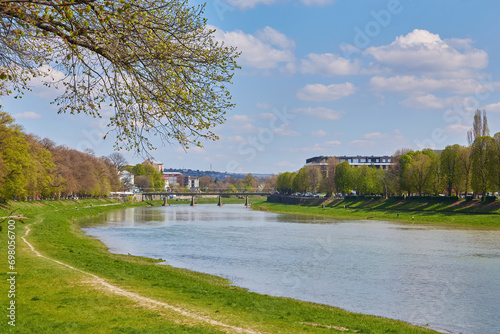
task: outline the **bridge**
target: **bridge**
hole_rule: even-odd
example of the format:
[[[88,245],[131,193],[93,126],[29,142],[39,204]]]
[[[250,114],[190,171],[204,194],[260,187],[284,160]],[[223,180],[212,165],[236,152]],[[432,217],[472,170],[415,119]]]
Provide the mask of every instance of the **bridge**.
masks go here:
[[[224,192],[219,192],[197,193],[175,192],[150,192],[146,193],[142,193],[142,201],[146,199],[152,200],[156,196],[163,198],[164,202],[163,206],[169,206],[168,202],[168,198],[173,195],[178,196],[191,196],[191,206],[195,206],[195,197],[208,196],[218,196],[218,206],[222,206],[222,196],[245,196],[245,206],[249,206],[248,196],[268,196],[272,194],[268,192],[236,192],[232,193]]]

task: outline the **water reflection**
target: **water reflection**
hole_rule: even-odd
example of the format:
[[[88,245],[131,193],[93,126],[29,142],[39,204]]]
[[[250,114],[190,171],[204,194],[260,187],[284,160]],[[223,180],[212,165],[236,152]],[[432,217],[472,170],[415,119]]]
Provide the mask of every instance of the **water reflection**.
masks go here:
[[[240,205],[225,205],[222,209],[214,205],[182,206],[178,205],[165,208],[136,208],[113,212],[105,219],[88,226],[85,231],[100,238],[115,252],[167,259],[167,264],[209,273],[229,278],[236,284],[257,292],[295,298],[338,306],[353,311],[395,318],[461,333],[500,333],[500,231],[484,231],[449,229],[374,221],[348,221],[342,222],[319,218],[250,211]]]

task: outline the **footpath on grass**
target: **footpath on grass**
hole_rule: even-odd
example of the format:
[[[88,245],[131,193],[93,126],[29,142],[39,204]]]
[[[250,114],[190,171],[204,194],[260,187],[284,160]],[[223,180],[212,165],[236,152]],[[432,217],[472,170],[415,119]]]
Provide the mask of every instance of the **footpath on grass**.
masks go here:
[[[160,260],[109,253],[107,247],[99,241],[82,233],[76,224],[83,219],[89,219],[116,209],[145,205],[147,203],[123,204],[112,201],[87,200],[77,202],[54,201],[25,203],[20,202],[1,207],[0,217],[20,216],[27,217],[19,220],[10,219],[2,224],[4,228],[0,235],[0,255],[7,259],[7,254],[13,253],[14,261],[11,268],[2,268],[1,274],[9,278],[0,280],[0,301],[2,305],[12,305],[11,311],[4,308],[0,328],[2,333],[253,333],[322,333],[326,332],[367,333],[436,333],[431,330],[399,321],[352,313],[333,307],[252,293],[232,285],[223,278],[158,264]],[[11,231],[15,237],[11,240],[7,231]]]
[[[450,197],[397,197],[386,199],[378,197],[347,197],[343,199],[306,198],[288,196],[274,195],[268,197],[267,201],[254,204],[253,209],[293,214],[305,214],[321,216],[336,219],[351,219],[364,220],[368,219],[383,220],[417,223],[427,223],[460,227],[475,228],[500,228],[500,201],[485,202],[478,200],[466,200]]]

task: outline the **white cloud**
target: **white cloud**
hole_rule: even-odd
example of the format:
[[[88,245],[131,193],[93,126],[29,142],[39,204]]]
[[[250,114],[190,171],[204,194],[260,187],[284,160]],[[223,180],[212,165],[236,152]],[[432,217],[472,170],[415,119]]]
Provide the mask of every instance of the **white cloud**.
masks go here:
[[[315,131],[311,132],[312,137],[313,136],[320,137],[322,136],[326,136],[327,133],[324,131],[320,129],[320,130]]]
[[[241,53],[238,61],[241,65],[245,65],[261,69],[271,69],[276,68],[284,63],[289,63],[295,61],[294,51],[295,45],[294,41],[275,29],[270,27],[265,27],[254,35],[245,33],[240,30],[225,32],[219,29],[214,32],[215,39],[223,42],[228,45],[236,47]]]
[[[237,114],[230,117],[231,122],[232,121],[241,122],[248,122],[248,123],[252,122],[252,121],[248,115],[241,114]]]
[[[498,103],[486,105],[483,109],[487,111],[485,112],[500,112],[500,102]]]
[[[271,109],[274,107],[271,104],[258,102],[256,105],[257,108],[267,110],[267,109]]]
[[[303,88],[297,92],[297,96],[300,100],[313,101],[331,101],[340,99],[346,97],[355,93],[356,87],[352,83],[348,82],[343,84],[334,84],[327,86],[320,84],[311,84],[307,85]]]
[[[261,4],[269,5],[274,3],[278,1],[276,0],[226,0],[226,1],[229,5],[243,10],[253,8],[258,5]]]
[[[316,5],[320,6],[332,3],[336,0],[301,0],[302,3],[309,6],[312,5]]]
[[[330,109],[322,107],[317,107],[319,108],[299,108],[291,110],[290,112],[293,113],[303,114],[315,117],[316,118],[331,120],[336,120],[341,118],[343,114],[343,112]]]
[[[301,134],[297,132],[297,131],[289,129],[283,128],[277,128],[279,129],[274,129],[273,132],[278,135],[283,136],[298,136]]]
[[[368,133],[363,136],[364,139],[373,140],[383,139],[388,137],[388,134],[384,134],[379,132],[375,132],[371,133]]]
[[[241,10],[250,9],[255,7],[260,4],[269,5],[274,4],[280,0],[225,0],[229,6],[237,8]],[[316,5],[320,6],[330,4],[335,2],[337,0],[301,0],[299,1],[308,6]]]
[[[305,59],[301,60],[300,69],[301,73],[308,74],[320,74],[325,76],[357,74],[360,68],[359,60],[351,61],[334,54],[327,53],[323,54],[308,54]]]
[[[459,105],[464,105],[467,100],[468,99],[460,96],[456,96],[445,98],[441,98],[431,94],[423,95],[413,96],[401,102],[401,105],[411,108],[420,109],[442,109],[451,107]]]
[[[11,116],[15,119],[40,119],[42,116],[34,112],[28,111],[26,111],[26,112],[14,114]]]
[[[32,90],[32,94],[39,97],[46,99],[54,99],[62,94],[62,90],[64,90],[64,86],[62,84],[66,77],[62,72],[55,69],[48,65],[44,65],[36,69],[41,73],[29,81],[29,85]],[[52,85],[48,88],[47,84]],[[60,85],[56,83],[61,82]]]
[[[337,146],[341,145],[341,141],[335,140],[333,141],[329,141],[325,142],[325,145],[330,146]]]
[[[236,133],[252,133],[258,131],[258,128],[253,125],[249,123],[244,123],[246,124],[235,125],[231,125],[230,128]]]
[[[277,116],[273,113],[260,113],[259,116],[259,118],[266,119],[277,119]]]
[[[263,42],[273,45],[277,46],[283,49],[295,49],[295,42],[282,33],[268,26],[267,26],[262,29],[256,33],[256,37]]]
[[[227,137],[227,138],[229,141],[234,142],[242,142],[246,141],[242,136],[236,135],[237,136]]]
[[[481,83],[474,79],[444,79],[420,78],[413,76],[396,76],[387,78],[385,77],[376,76],[371,78],[369,86],[376,91],[382,92],[385,91],[404,93],[409,95],[424,94],[433,91],[445,91],[457,94],[472,94],[484,92],[488,89]]]
[[[444,131],[445,133],[453,135],[463,135],[464,139],[469,129],[470,131],[470,127],[464,125],[458,124],[452,124],[448,126],[444,129]]]
[[[370,54],[380,63],[393,67],[404,68],[422,71],[454,71],[466,68],[476,69],[483,69],[487,67],[488,63],[488,55],[485,51],[472,48],[470,39],[460,39],[442,40],[439,35],[431,33],[426,30],[416,29],[405,36],[400,36],[393,42],[389,45],[377,47],[371,47],[365,50],[364,54]]]
[[[365,147],[371,147],[371,151],[375,151],[375,149],[386,152],[393,149],[395,150],[401,147],[408,145],[408,140],[399,129],[396,129],[392,132],[388,133],[376,132],[368,133],[364,134],[361,138],[353,140],[348,144],[362,148]]]

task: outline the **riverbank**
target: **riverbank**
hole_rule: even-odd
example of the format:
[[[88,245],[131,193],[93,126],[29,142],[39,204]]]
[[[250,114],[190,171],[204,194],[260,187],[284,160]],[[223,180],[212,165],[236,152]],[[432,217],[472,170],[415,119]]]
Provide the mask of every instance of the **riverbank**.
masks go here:
[[[376,198],[354,198],[305,201],[295,204],[286,204],[267,201],[256,203],[251,207],[255,209],[280,213],[313,215],[336,219],[346,219],[367,220],[365,219],[396,221],[411,223],[432,224],[472,228],[500,228],[500,202],[484,203],[478,200],[470,201],[442,198],[410,198],[406,199],[392,198],[388,199]]]
[[[9,326],[4,313],[2,327],[9,333],[201,333],[239,332],[254,333],[321,333],[326,332],[391,333],[435,333],[434,331],[394,320],[347,312],[337,308],[289,299],[256,294],[234,286],[222,278],[158,264],[159,260],[133,256],[111,254],[103,243],[84,234],[78,228],[75,222],[94,217],[119,208],[148,205],[144,202],[124,204],[110,200],[86,200],[77,202],[67,201],[12,203],[1,208],[0,216],[23,215],[26,219],[15,221],[13,230],[16,236],[14,269],[2,270],[3,276],[8,271],[15,270],[15,320],[16,327]],[[7,254],[8,236],[4,222],[4,230],[0,234],[0,254]],[[7,292],[13,287],[4,278],[0,283],[2,304],[6,305]]]

